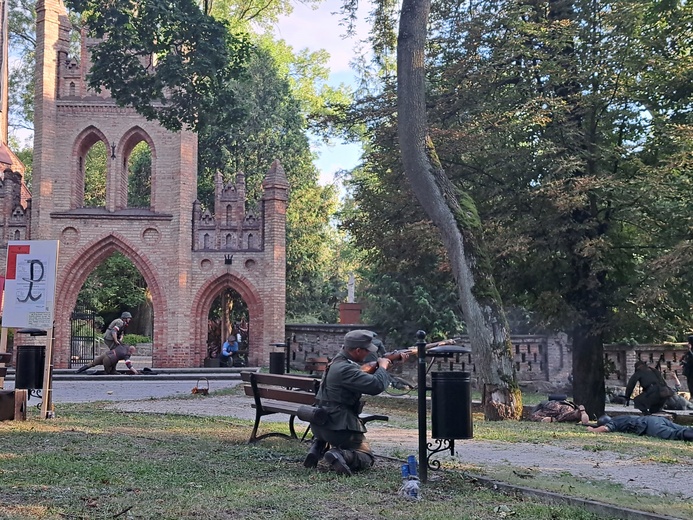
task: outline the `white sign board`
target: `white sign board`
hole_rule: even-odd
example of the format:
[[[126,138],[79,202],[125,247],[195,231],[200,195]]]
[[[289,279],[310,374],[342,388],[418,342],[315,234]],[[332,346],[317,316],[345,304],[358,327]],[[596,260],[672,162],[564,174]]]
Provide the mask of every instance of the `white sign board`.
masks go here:
[[[2,327],[7,328],[32,328],[47,330],[53,326],[54,303],[59,241],[39,240],[29,241],[9,241],[8,243]]]

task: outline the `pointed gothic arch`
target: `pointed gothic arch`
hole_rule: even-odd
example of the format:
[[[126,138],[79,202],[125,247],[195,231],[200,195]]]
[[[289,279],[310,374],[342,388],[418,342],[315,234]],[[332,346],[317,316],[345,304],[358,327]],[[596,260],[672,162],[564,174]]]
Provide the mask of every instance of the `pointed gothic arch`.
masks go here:
[[[238,292],[248,307],[250,335],[249,358],[251,365],[257,364],[260,348],[265,342],[262,327],[252,326],[264,320],[264,308],[260,294],[248,279],[228,273],[226,273],[213,280],[209,280],[200,288],[192,302],[191,311],[192,320],[195,324],[194,337],[195,352],[194,359],[201,366],[206,354],[207,332],[207,317],[215,299],[226,289],[232,289]]]
[[[141,273],[152,295],[154,322],[154,329],[153,340],[160,345],[165,344],[164,327],[160,318],[167,315],[168,307],[161,281],[156,268],[151,259],[139,253],[135,246],[122,236],[115,232],[101,239],[86,245],[73,255],[71,260],[60,272],[56,290],[55,326],[57,337],[69,337],[70,332],[69,325],[70,314],[76,304],[78,295],[86,279],[96,267],[114,253],[119,252],[129,259]],[[154,366],[158,366],[157,359],[165,354],[156,350],[152,353]],[[61,356],[68,353],[59,352]],[[55,360],[59,362],[67,360]]]
[[[86,156],[90,149],[99,141],[103,142],[108,152],[109,146],[107,137],[100,129],[93,125],[89,125],[81,131],[75,139],[72,152],[73,162],[71,170],[70,197],[70,209],[75,209],[84,207],[85,188],[85,170]],[[110,174],[110,169],[107,162],[106,179]]]
[[[141,126],[135,125],[125,132],[120,139],[118,144],[114,150],[114,156],[120,159],[118,163],[117,182],[119,187],[117,196],[116,209],[122,209],[128,207],[128,166],[131,154],[136,145],[142,142],[146,143],[150,151],[151,157],[151,178],[152,186],[150,192],[150,208],[154,209],[156,205],[154,197],[155,190],[153,189],[157,162],[157,151],[153,138]]]

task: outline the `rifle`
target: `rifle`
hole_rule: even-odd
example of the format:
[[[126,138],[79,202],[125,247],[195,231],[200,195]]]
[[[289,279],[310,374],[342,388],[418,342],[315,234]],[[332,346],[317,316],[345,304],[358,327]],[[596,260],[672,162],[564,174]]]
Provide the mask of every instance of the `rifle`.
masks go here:
[[[403,354],[416,354],[419,346],[415,345],[408,348],[394,351],[383,355],[382,357],[388,359],[393,362],[396,361],[401,360]],[[425,350],[440,346],[456,344],[462,338],[453,338],[431,343],[427,343],[425,346]],[[375,372],[378,366],[377,360],[361,365],[361,370],[367,373],[371,374]]]

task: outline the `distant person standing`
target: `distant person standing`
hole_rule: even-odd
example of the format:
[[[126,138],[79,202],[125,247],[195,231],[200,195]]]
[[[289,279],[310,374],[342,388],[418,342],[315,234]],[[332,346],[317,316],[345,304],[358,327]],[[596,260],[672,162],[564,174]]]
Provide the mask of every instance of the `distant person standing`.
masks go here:
[[[103,339],[107,347],[111,350],[122,344],[122,339],[124,334],[124,330],[129,324],[132,318],[132,314],[126,311],[121,314],[120,318],[113,320],[105,332]]]
[[[688,390],[693,399],[693,335],[688,336],[688,337],[688,350],[681,360],[683,367],[682,373],[686,378],[687,382]]]

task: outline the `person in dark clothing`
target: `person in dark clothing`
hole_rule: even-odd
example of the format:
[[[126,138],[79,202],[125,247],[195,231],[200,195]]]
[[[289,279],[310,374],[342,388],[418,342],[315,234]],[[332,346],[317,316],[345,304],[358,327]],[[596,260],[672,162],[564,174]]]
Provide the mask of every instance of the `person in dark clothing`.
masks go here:
[[[660,372],[648,366],[644,361],[640,360],[635,363],[635,372],[630,378],[627,384],[626,391],[626,401],[625,406],[628,406],[634,389],[636,384],[639,383],[642,389],[641,393],[633,399],[634,405],[637,408],[645,415],[650,415],[661,411],[668,396],[662,397],[660,390],[661,386],[666,386]]]
[[[119,344],[114,348],[97,357],[89,365],[84,365],[77,370],[77,373],[81,373],[92,367],[103,365],[105,373],[109,375],[117,375],[118,373],[116,369],[117,362],[123,360],[131,374],[136,374],[140,373],[131,365],[130,356],[136,353],[136,349],[134,346],[130,346]]]
[[[679,425],[664,417],[658,416],[646,416],[626,415],[613,418],[607,415],[603,415],[598,420],[596,427],[587,426],[588,431],[598,433],[618,432],[627,433],[633,433],[637,435],[654,437],[671,440],[676,440],[693,441],[693,428]]]
[[[688,336],[688,350],[681,360],[683,367],[682,373],[686,378],[689,393],[693,399],[693,335],[690,336]]]
[[[387,370],[392,363],[386,358],[378,358],[376,371],[371,374],[362,370],[361,365],[369,354],[377,352],[377,346],[372,343],[374,333],[366,330],[355,330],[346,334],[343,347],[328,366],[323,376],[316,398],[316,404],[327,412],[327,421],[323,424],[310,423],[314,436],[314,441],[304,462],[305,467],[314,468],[323,456],[333,470],[340,474],[351,476],[353,472],[370,468],[373,464],[374,458],[364,435],[367,430],[359,418],[362,394],[377,395],[385,389],[389,381]]]

